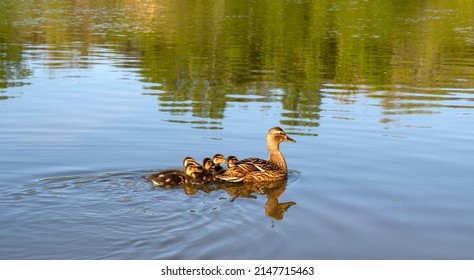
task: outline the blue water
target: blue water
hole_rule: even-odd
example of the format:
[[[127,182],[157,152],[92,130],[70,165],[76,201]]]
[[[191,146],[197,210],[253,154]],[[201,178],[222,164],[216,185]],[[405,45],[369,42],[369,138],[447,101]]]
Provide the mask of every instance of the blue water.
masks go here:
[[[89,41],[81,37],[61,43],[43,43],[28,39],[0,43],[3,49],[21,46],[21,62],[27,74],[15,73],[0,91],[0,165],[0,259],[473,259],[474,195],[473,183],[474,62],[470,56],[474,41],[471,33],[465,43],[469,48],[456,59],[440,62],[438,67],[447,72],[438,79],[409,84],[396,83],[374,84],[369,82],[343,83],[322,73],[323,79],[312,87],[295,90],[277,78],[273,81],[258,80],[262,72],[256,71],[251,81],[238,85],[213,84],[212,73],[178,70],[193,79],[172,82],[163,74],[162,82],[152,79],[144,69],[151,62],[139,50],[123,51],[122,43]],[[290,170],[288,181],[271,189],[226,186],[218,184],[197,188],[153,188],[144,176],[163,169],[178,167],[185,155],[201,159],[217,153],[243,158],[253,156],[266,158],[265,133],[273,126],[280,126],[298,142],[280,144]],[[177,72],[163,56],[163,71]],[[101,25],[94,32],[111,31],[113,27]],[[120,16],[124,10],[114,7],[105,7]],[[87,14],[99,11],[95,7],[81,11]],[[133,37],[130,49],[138,48]],[[182,54],[188,59],[193,60],[192,54]],[[279,56],[268,50],[267,56]]]

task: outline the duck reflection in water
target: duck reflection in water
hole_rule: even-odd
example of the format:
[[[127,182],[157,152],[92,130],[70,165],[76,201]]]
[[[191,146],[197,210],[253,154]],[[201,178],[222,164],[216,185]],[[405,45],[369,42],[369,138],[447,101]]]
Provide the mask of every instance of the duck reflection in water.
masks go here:
[[[295,202],[279,202],[279,197],[285,192],[287,185],[287,180],[279,180],[279,181],[257,185],[258,184],[243,184],[237,185],[234,183],[217,183],[200,185],[192,184],[184,184],[184,193],[190,196],[196,196],[200,191],[208,194],[214,191],[225,191],[230,197],[229,202],[235,202],[237,198],[258,199],[263,196],[266,196],[267,201],[265,203],[265,214],[269,217],[278,220],[283,219],[285,212],[292,206],[296,204]]]
[[[202,184],[185,183],[178,186],[159,186],[162,188],[167,189],[179,187],[183,187],[184,193],[189,196],[196,196],[199,192],[209,194],[214,191],[224,191],[231,197],[227,200],[231,202],[235,202],[237,198],[259,199],[259,197],[266,196],[267,201],[265,203],[265,214],[269,217],[278,220],[283,219],[285,212],[292,206],[296,204],[295,202],[279,202],[279,197],[285,192],[287,185],[287,180],[283,179],[275,182],[268,182],[257,184],[239,184],[223,182],[218,182]]]
[[[279,197],[283,194],[286,189],[287,184],[287,180],[279,180],[279,181],[257,185],[254,184],[250,185],[246,184],[238,186],[229,186],[223,189],[232,197],[229,201],[234,202],[238,198],[249,198],[258,199],[257,195],[265,195],[267,199],[265,206],[265,213],[267,216],[277,220],[283,219],[284,213],[292,206],[296,204],[295,202],[279,202]]]

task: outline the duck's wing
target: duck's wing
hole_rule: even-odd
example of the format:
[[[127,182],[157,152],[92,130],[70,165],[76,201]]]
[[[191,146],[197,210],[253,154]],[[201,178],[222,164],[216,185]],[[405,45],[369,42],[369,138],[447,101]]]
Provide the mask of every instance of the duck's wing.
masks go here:
[[[216,177],[222,180],[230,182],[239,182],[243,180],[247,176],[258,177],[262,176],[267,177],[266,175],[272,175],[266,173],[279,170],[278,167],[265,160],[257,158],[248,158],[243,160],[238,161],[234,167],[228,169],[225,173],[221,175],[217,175]]]
[[[248,172],[264,172],[275,171],[279,170],[279,167],[269,162],[269,161],[258,158],[248,158],[237,163],[237,167],[241,167],[239,168],[244,169]]]

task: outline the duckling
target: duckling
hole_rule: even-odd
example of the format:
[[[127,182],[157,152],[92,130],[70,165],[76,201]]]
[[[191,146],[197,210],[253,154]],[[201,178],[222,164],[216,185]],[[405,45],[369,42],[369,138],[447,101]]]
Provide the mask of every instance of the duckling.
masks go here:
[[[237,157],[233,156],[228,156],[230,157],[227,157],[226,161],[225,161],[227,165],[227,169],[231,168],[231,167],[235,166],[236,162],[238,161]],[[216,173],[219,174],[219,175],[224,174],[226,171],[227,170],[223,168]]]
[[[258,183],[259,182],[271,182],[287,178],[287,165],[282,153],[279,149],[280,142],[297,142],[291,138],[279,127],[273,127],[268,132],[266,138],[266,144],[269,156],[268,160],[265,160],[257,158],[249,158],[236,162],[236,165],[228,169],[223,174],[215,176],[219,179],[230,182]]]
[[[214,164],[213,160],[209,158],[204,158],[203,161],[202,165],[203,169],[203,172],[196,175],[195,183],[199,184],[205,184],[213,182],[216,174],[216,172],[213,168]]]
[[[183,160],[183,166],[184,168],[188,165],[190,164],[199,165],[199,164],[193,157],[187,156],[189,157],[185,157]]]
[[[203,171],[202,166],[193,164],[188,164],[184,171],[180,170],[165,170],[169,172],[163,173],[162,172],[148,176],[147,179],[151,181],[154,186],[176,186],[188,183],[194,184],[196,180],[197,174],[195,173],[202,173]]]
[[[155,178],[167,178],[168,174],[174,174],[179,173],[185,171],[186,166],[191,165],[201,166],[195,161],[195,159],[191,157],[185,157],[183,160],[183,168],[182,170],[178,169],[174,169],[164,170],[158,173],[153,174],[146,177],[146,179],[147,179],[153,182],[158,179]]]
[[[225,169],[221,166],[220,165],[221,163],[225,163],[226,161],[225,157],[221,154],[215,154],[212,159],[213,163],[213,167],[212,168],[218,173]]]
[[[228,168],[231,168],[235,166],[238,161],[237,157],[233,156],[229,156],[226,160],[226,165],[227,163]]]

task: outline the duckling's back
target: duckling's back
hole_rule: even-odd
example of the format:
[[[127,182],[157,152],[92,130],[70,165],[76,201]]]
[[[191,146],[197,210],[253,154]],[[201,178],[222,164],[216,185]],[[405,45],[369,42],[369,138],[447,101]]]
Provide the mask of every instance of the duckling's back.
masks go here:
[[[184,184],[185,180],[185,175],[183,171],[179,170],[175,169],[177,170],[167,170],[145,177],[150,181],[151,181],[154,186],[176,186],[182,184]]]

